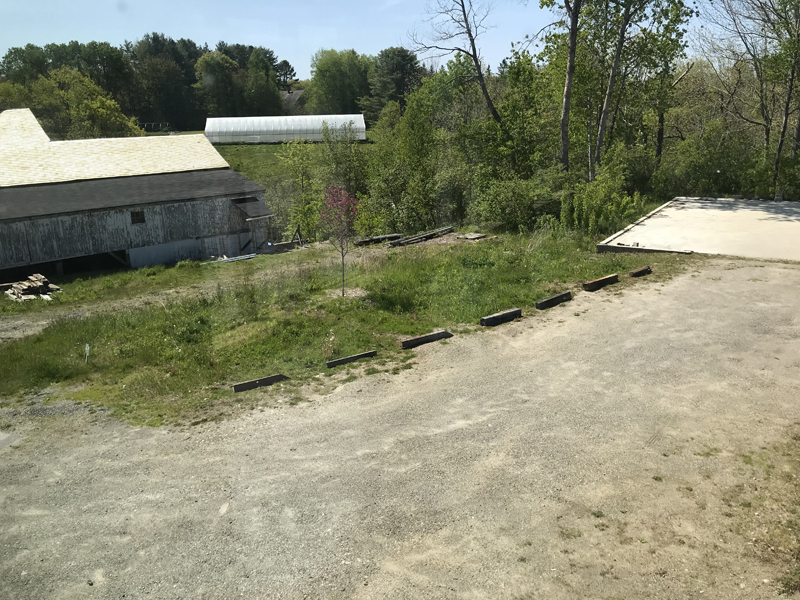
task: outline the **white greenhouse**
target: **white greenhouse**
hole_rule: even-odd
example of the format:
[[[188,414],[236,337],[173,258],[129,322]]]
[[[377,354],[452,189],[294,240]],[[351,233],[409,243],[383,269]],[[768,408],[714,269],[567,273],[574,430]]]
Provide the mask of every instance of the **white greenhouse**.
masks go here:
[[[230,117],[207,118],[205,136],[213,144],[235,143],[242,144],[280,143],[295,140],[322,141],[323,122],[331,129],[338,129],[351,123],[357,140],[366,140],[366,129],[363,115],[359,114],[349,115],[312,115],[288,116]]]

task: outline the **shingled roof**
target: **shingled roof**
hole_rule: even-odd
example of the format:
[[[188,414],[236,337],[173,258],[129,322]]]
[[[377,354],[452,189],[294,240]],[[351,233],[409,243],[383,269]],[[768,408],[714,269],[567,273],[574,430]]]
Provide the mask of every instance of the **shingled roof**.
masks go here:
[[[0,221],[13,220],[82,212],[205,199],[215,197],[252,198],[254,206],[263,207],[262,214],[267,215],[273,214],[255,197],[264,192],[263,188],[239,174],[229,169],[188,172],[70,182],[53,185],[37,185],[14,188],[0,188]]]
[[[155,174],[228,168],[228,164],[214,148],[204,135],[187,135],[152,137],[111,138],[51,142],[29,109],[15,109],[0,112],[0,187],[6,187]]]

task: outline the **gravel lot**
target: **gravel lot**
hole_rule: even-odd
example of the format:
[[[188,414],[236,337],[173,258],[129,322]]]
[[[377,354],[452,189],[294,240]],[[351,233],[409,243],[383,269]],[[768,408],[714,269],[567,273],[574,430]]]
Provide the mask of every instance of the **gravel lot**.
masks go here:
[[[750,530],[731,528],[723,514],[725,493],[750,477],[739,455],[780,441],[800,416],[800,265],[715,259],[664,284],[641,281],[621,292],[612,287],[497,329],[423,347],[412,370],[364,377],[298,406],[258,411],[223,423],[176,429],[133,428],[87,410],[49,407],[3,415],[15,428],[0,435],[0,594],[7,599],[152,598],[360,598],[510,598],[777,598],[776,580],[785,566],[762,560],[752,547]]]

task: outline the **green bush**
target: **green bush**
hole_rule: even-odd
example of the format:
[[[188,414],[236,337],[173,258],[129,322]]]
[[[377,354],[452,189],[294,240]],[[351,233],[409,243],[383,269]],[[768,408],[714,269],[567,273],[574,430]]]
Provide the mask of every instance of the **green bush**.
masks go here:
[[[535,178],[529,179],[489,180],[479,191],[471,208],[471,217],[474,222],[498,225],[508,230],[523,233],[536,229],[537,222],[543,215],[558,214],[563,189],[568,186],[568,175],[557,166],[539,172]]]
[[[562,203],[562,223],[567,226],[592,235],[615,231],[636,218],[644,210],[644,200],[638,192],[634,192],[633,196],[628,195],[626,188],[626,170],[623,153],[619,145],[616,150],[608,153],[605,164],[600,168],[594,180],[580,183],[576,186],[574,194],[565,197]]]

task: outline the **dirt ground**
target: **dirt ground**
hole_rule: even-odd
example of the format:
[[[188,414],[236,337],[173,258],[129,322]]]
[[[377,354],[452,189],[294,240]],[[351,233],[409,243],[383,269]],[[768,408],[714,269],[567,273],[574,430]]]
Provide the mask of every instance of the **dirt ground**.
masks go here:
[[[422,347],[412,370],[364,377],[297,406],[253,411],[242,418],[190,428],[133,428],[82,407],[38,404],[0,415],[10,429],[0,435],[0,591],[8,599],[147,598],[280,598],[639,599],[694,598],[747,599],[776,597],[785,562],[770,559],[758,503],[769,504],[750,456],[782,442],[800,419],[800,265],[717,259],[666,283],[642,282],[620,293],[612,287],[499,328]]]

